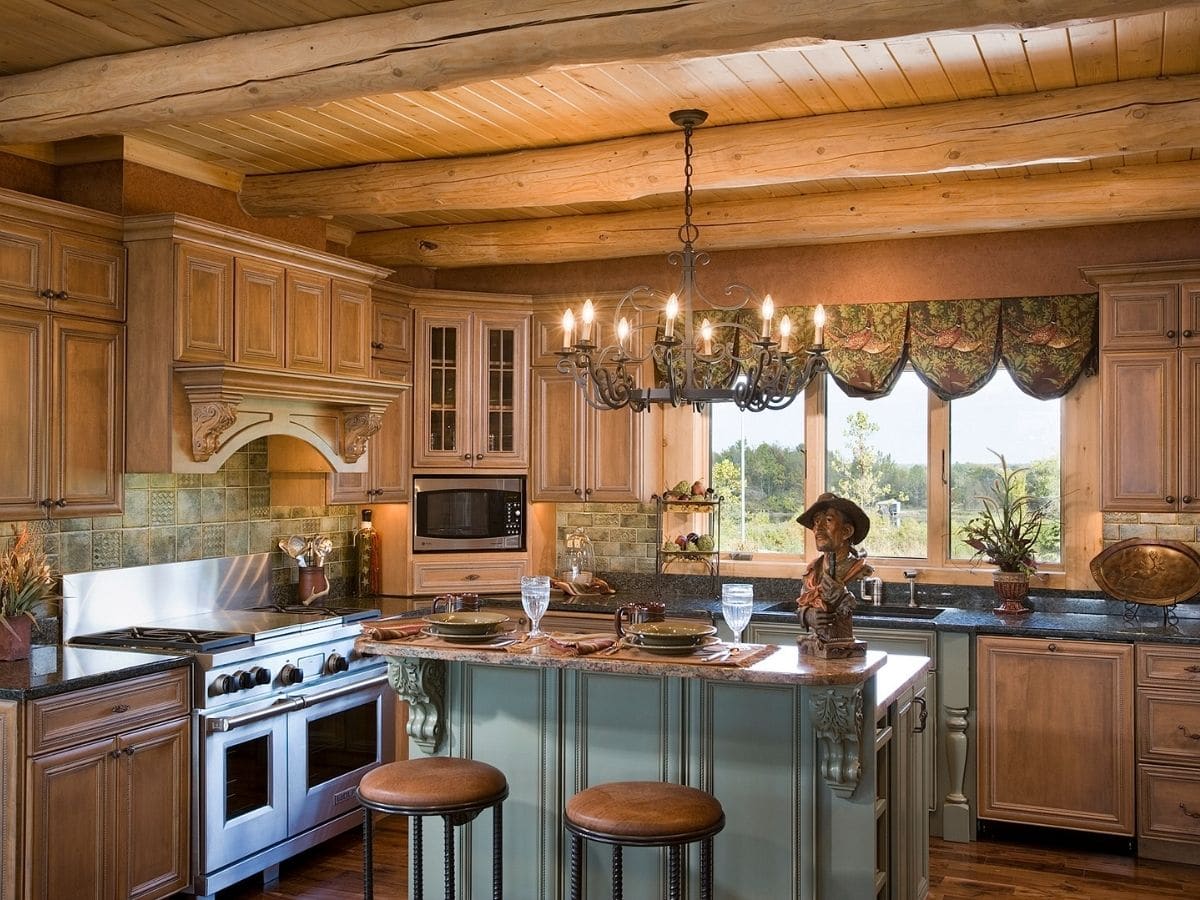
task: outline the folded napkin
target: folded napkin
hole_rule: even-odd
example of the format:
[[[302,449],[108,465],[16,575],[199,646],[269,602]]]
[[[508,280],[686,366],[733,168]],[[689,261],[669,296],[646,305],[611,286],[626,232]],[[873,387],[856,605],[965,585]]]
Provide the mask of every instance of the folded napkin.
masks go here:
[[[557,639],[552,637],[548,640],[548,644],[561,652],[571,655],[583,656],[600,652],[611,647],[617,642],[616,638],[597,635],[570,640]]]
[[[386,641],[410,637],[419,634],[428,624],[422,621],[415,621],[410,624],[381,625],[375,624],[363,624],[360,631],[364,637],[371,640]]]
[[[584,585],[555,579],[551,579],[551,587],[571,596],[606,594],[613,594],[617,591],[601,578],[594,578],[590,584]]]

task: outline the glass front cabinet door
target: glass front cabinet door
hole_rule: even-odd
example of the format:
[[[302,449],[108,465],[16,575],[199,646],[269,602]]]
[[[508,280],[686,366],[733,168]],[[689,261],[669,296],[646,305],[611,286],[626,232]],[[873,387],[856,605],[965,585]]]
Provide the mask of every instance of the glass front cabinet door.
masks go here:
[[[417,312],[417,337],[413,465],[446,468],[524,468],[528,462],[528,314],[513,312],[478,313],[465,311],[431,310]]]

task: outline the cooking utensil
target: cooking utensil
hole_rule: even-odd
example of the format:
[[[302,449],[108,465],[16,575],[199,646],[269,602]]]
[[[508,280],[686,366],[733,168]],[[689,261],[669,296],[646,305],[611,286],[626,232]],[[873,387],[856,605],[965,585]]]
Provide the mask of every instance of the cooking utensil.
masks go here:
[[[293,534],[285,540],[280,540],[278,546],[290,557],[294,559],[305,552],[308,546],[307,540],[302,536]]]
[[[313,543],[313,547],[316,557],[316,562],[318,566],[323,566],[326,559],[333,549],[333,541],[327,536],[317,536]]]

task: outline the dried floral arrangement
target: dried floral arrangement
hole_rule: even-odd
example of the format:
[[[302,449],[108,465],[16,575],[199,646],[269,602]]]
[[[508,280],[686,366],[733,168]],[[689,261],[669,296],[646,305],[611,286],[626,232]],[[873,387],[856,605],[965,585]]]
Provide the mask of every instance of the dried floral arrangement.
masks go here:
[[[23,616],[36,621],[36,614],[43,612],[55,589],[55,578],[43,552],[35,547],[27,526],[20,529],[12,525],[13,535],[0,558],[0,622],[12,633],[12,626],[7,622],[8,618]]]

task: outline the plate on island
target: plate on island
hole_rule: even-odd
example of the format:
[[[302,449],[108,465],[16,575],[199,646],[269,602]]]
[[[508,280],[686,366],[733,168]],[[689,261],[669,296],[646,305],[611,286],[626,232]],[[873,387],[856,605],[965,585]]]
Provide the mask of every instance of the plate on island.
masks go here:
[[[624,631],[639,646],[647,648],[651,646],[681,649],[691,649],[701,645],[704,640],[716,634],[716,627],[705,623],[684,621],[638,622],[625,626]]]
[[[635,639],[629,641],[630,646],[636,649],[660,655],[688,656],[719,643],[720,639],[715,634],[701,638],[696,644],[680,645],[659,645],[643,643]]]
[[[457,635],[470,635],[485,636],[498,634],[503,630],[506,624],[512,621],[510,617],[502,613],[490,612],[449,612],[427,615],[424,619],[430,629],[434,630],[438,636]]]
[[[449,643],[466,644],[484,644],[509,638],[517,629],[517,623],[510,621],[506,624],[501,622],[498,630],[484,634],[454,633],[440,631],[428,626],[420,631],[423,636],[438,638]]]

